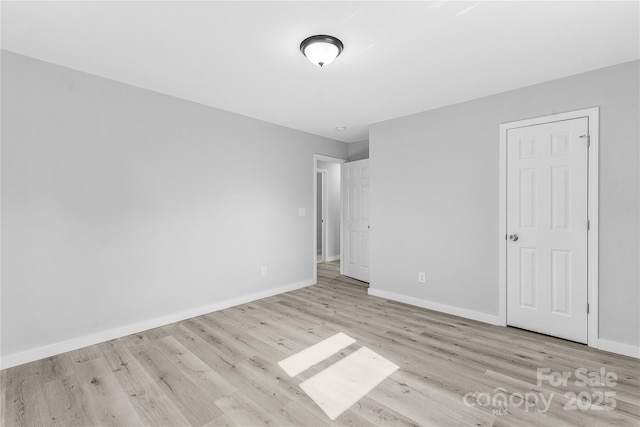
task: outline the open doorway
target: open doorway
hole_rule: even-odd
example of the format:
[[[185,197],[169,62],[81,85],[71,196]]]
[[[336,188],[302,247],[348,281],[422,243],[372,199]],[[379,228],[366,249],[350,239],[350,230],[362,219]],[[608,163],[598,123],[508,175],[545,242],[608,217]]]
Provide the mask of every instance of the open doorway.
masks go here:
[[[341,166],[346,160],[322,155],[314,155],[314,232],[314,240],[313,252],[314,266],[318,263],[334,263],[338,269],[341,256]],[[314,279],[317,279],[317,268],[314,268]]]
[[[317,167],[316,180],[316,197],[316,204],[317,254],[317,262],[326,262],[330,256],[329,253],[327,230],[328,231],[327,223],[329,215],[328,196],[329,191],[328,184],[328,170]]]

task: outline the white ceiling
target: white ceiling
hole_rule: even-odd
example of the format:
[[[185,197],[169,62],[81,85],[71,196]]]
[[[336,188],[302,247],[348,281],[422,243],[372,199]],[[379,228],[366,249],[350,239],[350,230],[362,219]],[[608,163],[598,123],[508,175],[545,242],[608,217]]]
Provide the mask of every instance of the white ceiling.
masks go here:
[[[325,2],[208,2],[202,1],[144,2],[16,2],[2,1],[2,47],[8,50],[111,79],[338,140],[352,142],[368,138],[368,124],[640,58],[638,1],[545,1]],[[343,40],[345,51],[336,61],[322,69],[308,62],[298,50],[301,41],[312,34],[331,34]],[[337,133],[336,126],[347,126],[346,130]]]

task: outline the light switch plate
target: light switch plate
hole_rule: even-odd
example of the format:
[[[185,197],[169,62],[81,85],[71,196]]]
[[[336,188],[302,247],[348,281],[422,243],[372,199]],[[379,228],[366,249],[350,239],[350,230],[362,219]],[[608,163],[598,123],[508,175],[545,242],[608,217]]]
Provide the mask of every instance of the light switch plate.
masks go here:
[[[299,208],[299,216],[304,217],[302,216],[306,216],[306,208]]]

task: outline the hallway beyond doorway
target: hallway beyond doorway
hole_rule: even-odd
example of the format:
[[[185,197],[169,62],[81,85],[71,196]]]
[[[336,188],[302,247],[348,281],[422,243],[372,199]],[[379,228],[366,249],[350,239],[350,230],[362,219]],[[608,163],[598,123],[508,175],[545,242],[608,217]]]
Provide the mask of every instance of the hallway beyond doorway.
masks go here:
[[[361,288],[368,288],[369,284],[349,277],[340,275],[340,259],[335,261],[327,262],[317,262],[317,273],[318,281],[322,281],[334,284],[343,284],[353,286],[357,286]]]

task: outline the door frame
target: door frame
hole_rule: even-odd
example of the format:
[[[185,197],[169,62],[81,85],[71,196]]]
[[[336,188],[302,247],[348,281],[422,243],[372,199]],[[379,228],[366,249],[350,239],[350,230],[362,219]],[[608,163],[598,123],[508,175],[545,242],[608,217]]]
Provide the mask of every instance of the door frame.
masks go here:
[[[313,220],[311,225],[312,233],[312,276],[314,284],[317,283],[317,169],[317,161],[322,161],[341,164],[345,163],[348,160],[340,158],[319,154],[313,154],[313,165],[312,169],[313,173],[313,187],[312,191],[313,197]],[[342,223],[339,229],[342,237]],[[340,176],[342,176],[342,165],[341,167]],[[341,210],[342,212],[342,205]],[[342,254],[342,247],[341,252]]]
[[[587,215],[590,225],[587,235],[587,290],[589,309],[587,316],[587,346],[598,348],[598,323],[599,314],[598,293],[599,223],[598,217],[599,197],[598,185],[599,179],[599,106],[585,109],[500,124],[499,155],[499,230],[498,237],[499,259],[499,321],[502,326],[507,326],[507,239],[507,132],[511,129],[579,118],[588,118],[589,149],[588,154],[588,198]]]
[[[321,236],[322,240],[321,249],[321,258],[320,262],[326,262],[327,258],[328,236],[328,187],[327,189],[328,181],[328,170],[324,169],[316,169],[316,182],[317,180],[317,174],[321,174],[322,184],[322,193],[321,197],[322,201],[322,217],[326,220],[322,222],[321,229]],[[317,189],[316,192],[316,227],[318,222],[317,213]],[[318,242],[316,236],[316,247]]]

